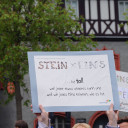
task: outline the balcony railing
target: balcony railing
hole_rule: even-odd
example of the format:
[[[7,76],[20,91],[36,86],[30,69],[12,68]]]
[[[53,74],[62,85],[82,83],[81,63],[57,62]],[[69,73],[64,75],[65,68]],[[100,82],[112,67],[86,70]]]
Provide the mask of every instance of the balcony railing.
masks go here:
[[[86,35],[84,36],[89,36],[90,34],[94,34],[96,38],[115,38],[128,39],[128,23],[127,21],[123,21],[107,20],[85,20],[85,22],[80,23],[81,25],[81,29],[82,27],[83,31],[79,31],[69,32],[66,33],[67,36],[70,36],[71,33],[73,33],[78,36],[82,34]]]

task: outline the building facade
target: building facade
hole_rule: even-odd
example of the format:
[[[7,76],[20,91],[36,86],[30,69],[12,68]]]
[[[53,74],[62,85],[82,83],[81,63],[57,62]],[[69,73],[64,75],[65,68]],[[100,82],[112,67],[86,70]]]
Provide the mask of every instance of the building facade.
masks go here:
[[[125,43],[128,39],[128,27],[126,17],[128,10],[128,0],[62,0],[64,4],[63,3],[63,7],[68,8],[70,4],[72,9],[76,10],[75,11],[75,15],[79,18],[83,17],[85,20],[81,22],[79,21],[83,30],[83,32],[79,31],[73,32],[77,35],[83,34],[86,36],[90,36],[88,35],[93,34],[95,35],[95,39],[98,43],[98,45],[97,49],[93,49],[94,51],[97,50],[113,50],[114,54],[115,64],[116,70],[125,71],[123,72],[128,72],[128,68],[127,61],[128,54],[127,50],[128,48],[128,44]],[[71,115],[71,121],[70,119],[71,125],[68,127],[67,125],[67,128],[68,128],[72,126],[73,124],[71,123],[84,122],[88,123],[90,124],[92,128],[104,128],[108,121],[106,114],[103,110],[98,112],[72,112]],[[56,128],[65,128],[66,124],[65,126],[62,122],[69,123],[69,121],[64,118],[60,121],[59,118],[59,114],[54,113],[55,115],[54,123],[56,124]],[[128,114],[124,112],[120,112],[119,117],[119,118],[123,117],[127,115]],[[64,125],[57,125],[59,121]],[[70,36],[70,32],[69,32],[65,35]],[[60,115],[62,118],[61,114],[60,112]],[[66,118],[66,114],[65,112],[65,116]]]

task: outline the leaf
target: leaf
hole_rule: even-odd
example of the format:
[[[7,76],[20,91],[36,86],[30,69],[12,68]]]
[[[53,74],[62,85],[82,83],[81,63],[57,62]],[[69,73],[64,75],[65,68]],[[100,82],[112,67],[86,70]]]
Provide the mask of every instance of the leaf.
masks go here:
[[[24,101],[24,105],[28,107],[30,102],[31,101],[28,100]]]

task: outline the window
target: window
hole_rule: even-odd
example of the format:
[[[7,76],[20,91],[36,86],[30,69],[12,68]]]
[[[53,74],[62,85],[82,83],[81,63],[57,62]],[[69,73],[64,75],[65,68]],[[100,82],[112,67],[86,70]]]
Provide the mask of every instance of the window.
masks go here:
[[[79,17],[79,13],[78,4],[78,0],[65,0],[65,5],[67,10],[70,6],[72,10],[73,8],[75,12],[75,14],[78,18]]]
[[[119,20],[126,20],[124,14],[124,13],[128,13],[128,1],[120,1],[118,2],[119,12]]]
[[[65,118],[64,117],[56,116],[55,119],[55,125],[54,123],[55,126],[53,127],[58,128],[65,128]]]

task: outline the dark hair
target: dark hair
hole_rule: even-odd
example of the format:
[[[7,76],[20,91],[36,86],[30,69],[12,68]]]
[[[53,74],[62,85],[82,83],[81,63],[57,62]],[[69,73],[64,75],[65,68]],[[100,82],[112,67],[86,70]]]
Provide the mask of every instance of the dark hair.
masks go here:
[[[127,117],[120,119],[116,122],[119,124],[123,123],[124,122],[128,122],[128,117]]]
[[[22,120],[18,120],[17,122],[16,120],[15,127],[22,128],[28,128],[28,124],[24,121]]]

